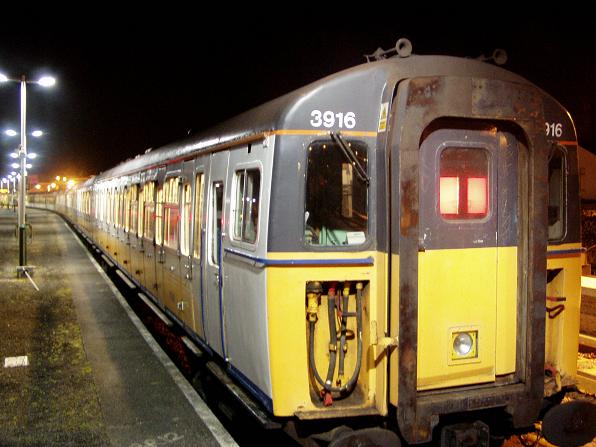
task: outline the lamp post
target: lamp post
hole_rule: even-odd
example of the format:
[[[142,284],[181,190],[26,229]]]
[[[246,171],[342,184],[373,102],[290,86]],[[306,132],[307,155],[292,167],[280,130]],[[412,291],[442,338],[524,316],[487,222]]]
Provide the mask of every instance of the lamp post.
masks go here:
[[[20,79],[11,79],[0,73],[0,83],[3,82],[11,81],[20,83],[20,132],[21,142],[17,152],[19,160],[20,174],[18,197],[18,229],[19,251],[19,265],[16,272],[22,273],[26,273],[27,269],[26,262],[26,217],[25,210],[27,174],[27,143],[26,120],[26,100],[27,90],[26,92],[27,83],[35,83],[45,87],[52,87],[56,82],[54,78],[47,76],[42,77],[37,81],[27,81],[26,76],[22,75]]]

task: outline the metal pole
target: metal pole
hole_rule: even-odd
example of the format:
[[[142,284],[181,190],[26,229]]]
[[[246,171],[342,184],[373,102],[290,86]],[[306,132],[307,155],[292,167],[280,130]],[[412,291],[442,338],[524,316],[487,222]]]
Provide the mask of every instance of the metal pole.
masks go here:
[[[20,173],[21,177],[19,183],[18,212],[19,253],[19,266],[26,266],[27,261],[26,256],[26,218],[25,211],[26,189],[26,166],[27,158],[26,135],[26,77],[23,75],[20,82],[21,86],[20,91],[21,123],[21,143],[19,152],[20,162]]]

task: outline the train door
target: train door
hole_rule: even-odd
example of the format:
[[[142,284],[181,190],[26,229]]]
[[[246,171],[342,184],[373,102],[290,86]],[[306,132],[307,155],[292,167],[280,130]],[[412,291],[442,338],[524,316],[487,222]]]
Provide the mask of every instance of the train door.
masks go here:
[[[192,281],[192,210],[193,201],[192,185],[194,161],[183,162],[182,178],[180,188],[180,214],[179,273],[178,277],[180,286],[178,301],[177,311],[178,317],[196,332],[195,310],[194,312],[195,301],[193,296]]]
[[[156,219],[156,207],[155,205],[156,181],[148,181],[144,184],[143,191],[143,237],[142,241],[143,265],[143,286],[152,294],[156,295],[155,266],[155,241]]]
[[[225,359],[225,352],[223,290],[225,285],[223,263],[223,240],[226,236],[225,231],[226,214],[225,197],[227,190],[226,180],[229,161],[229,150],[211,154],[208,175],[207,215],[206,224],[206,238],[202,248],[204,263],[204,296],[206,327],[206,338],[209,345]]]
[[[179,175],[180,171],[178,169],[172,176],[171,174],[164,180],[163,196],[164,200],[163,209],[163,234],[160,263],[163,277],[163,288],[160,293],[167,307],[175,313],[184,308],[184,304],[181,295],[180,266],[180,252],[179,248],[180,236],[180,227],[181,179]]]
[[[157,187],[155,209],[155,253],[154,257],[155,261],[155,293],[168,308],[173,309],[171,303],[169,302],[165,293],[164,272],[165,259],[164,240],[164,230],[165,226],[164,222],[165,208],[165,180],[162,180],[161,184],[158,180]]]
[[[426,135],[420,147],[419,200],[420,205],[418,275],[418,342],[417,387],[422,390],[488,382],[515,372],[516,348],[519,223],[518,194],[518,153],[516,141],[512,135],[488,124],[461,128],[437,128]]]
[[[143,272],[142,251],[142,232],[139,231],[139,226],[142,221],[142,195],[140,183],[136,183],[132,187],[133,192],[131,197],[129,237],[130,244],[131,260],[130,271],[135,279],[137,281],[142,284],[143,279],[142,270]]]
[[[205,185],[205,171],[203,163],[198,162],[198,166],[194,175],[193,205],[192,246],[191,269],[189,273],[191,277],[190,285],[192,293],[195,326],[195,330],[204,341],[206,338],[203,285],[203,264],[205,260],[202,249],[204,245],[205,229],[205,216],[206,212],[205,205],[205,194],[206,190]]]

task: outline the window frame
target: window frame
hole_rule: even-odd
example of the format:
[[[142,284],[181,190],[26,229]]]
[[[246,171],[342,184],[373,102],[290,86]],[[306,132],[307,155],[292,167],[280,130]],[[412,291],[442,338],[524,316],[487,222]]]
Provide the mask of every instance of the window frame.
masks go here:
[[[458,145],[446,144],[437,152],[436,171],[436,187],[435,212],[441,221],[448,224],[481,224],[489,221],[492,217],[494,213],[495,202],[494,191],[493,166],[494,160],[490,149],[482,144],[471,146],[464,146]],[[486,213],[477,217],[464,217],[446,218],[440,208],[440,193],[441,189],[440,182],[442,177],[441,166],[442,156],[445,151],[458,149],[482,151],[486,157]],[[458,177],[458,183],[465,183],[460,180],[464,178],[468,180],[475,177]]]
[[[562,228],[561,229],[560,235],[551,238],[550,234],[550,228],[551,226],[547,220],[547,243],[558,243],[564,241],[567,235],[568,229],[568,223],[567,219],[568,211],[568,169],[569,165],[568,158],[568,152],[564,146],[555,143],[551,145],[547,166],[548,171],[547,184],[548,197],[547,206],[547,214],[550,207],[551,200],[550,187],[550,164],[556,151],[561,155],[561,168],[560,193],[559,197],[560,201],[560,211],[559,215]]]
[[[192,182],[189,180],[185,180],[180,183],[180,188],[181,192],[180,197],[180,208],[179,231],[179,248],[181,256],[190,257],[193,248],[192,243],[192,217],[193,195]]]
[[[300,227],[302,230],[301,236],[302,244],[307,250],[319,252],[340,251],[361,251],[371,244],[373,237],[372,232],[374,228],[373,216],[374,208],[372,201],[374,194],[372,183],[366,185],[366,227],[364,231],[364,241],[353,244],[324,245],[309,243],[306,237],[308,228],[306,218],[304,218]],[[332,139],[324,139],[319,137],[310,141],[306,147],[304,159],[306,168],[304,178],[304,193],[303,204],[304,210],[302,215],[306,217],[306,212],[311,212],[308,208],[307,197],[309,177],[310,173],[309,160],[311,149],[314,145],[337,145]],[[345,143],[351,145],[355,143],[363,147],[366,151],[366,173],[369,179],[373,179],[374,155],[374,144],[370,144],[362,139],[354,138],[345,138]],[[352,178],[358,178],[355,172],[352,172]],[[349,162],[345,157],[342,165]]]
[[[202,257],[203,240],[202,242],[202,228],[203,208],[205,204],[205,187],[206,181],[204,172],[194,172],[194,179],[193,202],[194,211],[192,229],[192,256],[199,261]]]
[[[230,240],[239,245],[247,247],[256,247],[259,242],[259,231],[261,227],[261,210],[263,186],[263,170],[260,164],[251,163],[249,164],[241,164],[235,167],[231,200],[231,207],[230,232],[232,236]],[[248,174],[250,172],[254,172],[258,173],[259,187],[257,209],[257,221],[254,230],[254,240],[244,238],[247,220],[245,218],[244,207],[245,203]],[[242,209],[239,208],[238,201],[240,188],[242,188]],[[241,187],[239,181],[241,175],[244,180]],[[238,234],[238,225],[240,225],[240,234]]]

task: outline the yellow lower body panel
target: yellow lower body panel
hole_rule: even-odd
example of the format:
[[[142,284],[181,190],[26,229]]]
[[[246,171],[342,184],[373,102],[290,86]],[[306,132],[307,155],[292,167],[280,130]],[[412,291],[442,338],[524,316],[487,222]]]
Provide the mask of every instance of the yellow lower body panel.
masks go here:
[[[269,266],[267,274],[268,282],[267,291],[268,297],[267,304],[273,411],[276,416],[291,416],[297,413],[322,412],[332,410],[338,406],[324,407],[314,393],[313,380],[309,370],[308,349],[308,325],[306,313],[306,284],[310,281],[349,281],[353,284],[359,281],[366,283],[363,317],[363,344],[362,365],[358,383],[360,398],[354,406],[372,409],[382,414],[386,414],[386,377],[387,361],[385,352],[372,345],[374,340],[382,338],[386,330],[386,301],[385,296],[386,254],[366,252],[360,253],[268,253],[269,260],[308,259],[321,260],[331,258],[335,260],[372,257],[373,265],[344,265],[340,266],[320,265]],[[316,360],[320,375],[324,377],[327,373],[328,358],[329,328],[325,299],[321,299],[316,326],[315,343]],[[350,377],[355,363],[356,347],[355,340],[350,340],[346,357],[346,376]],[[349,330],[354,331],[355,318],[350,318]],[[349,312],[354,310],[354,302],[352,297]],[[377,333],[372,335],[371,328]]]
[[[496,375],[505,375],[515,372],[516,352],[518,291],[518,247],[490,247],[488,248],[434,250],[420,253],[418,279],[418,318],[418,388],[421,390],[466,385],[494,381]],[[455,350],[462,334],[471,344],[470,351],[461,353]]]
[[[564,305],[564,310],[557,315],[556,312],[551,312],[552,319],[547,314],[546,321],[545,361],[556,367],[562,374],[571,378],[575,378],[577,371],[577,357],[579,334],[581,298],[581,259],[579,251],[581,244],[575,243],[548,247],[547,262],[547,269],[552,271],[561,270],[547,285],[546,294],[549,298],[546,302],[547,308],[553,309],[557,306]]]

